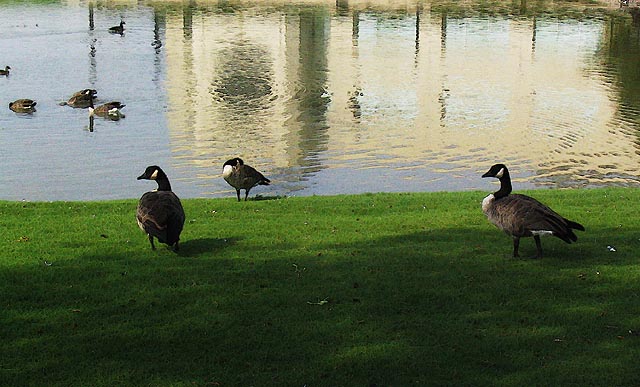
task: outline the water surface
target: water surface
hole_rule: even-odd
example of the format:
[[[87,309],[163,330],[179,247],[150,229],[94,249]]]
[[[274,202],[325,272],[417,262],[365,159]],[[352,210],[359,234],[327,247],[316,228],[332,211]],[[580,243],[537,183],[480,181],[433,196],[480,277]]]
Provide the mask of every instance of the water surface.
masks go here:
[[[180,197],[232,197],[236,195],[220,176],[223,162],[238,155],[272,179],[272,186],[255,188],[252,193],[266,195],[301,195],[375,192],[495,189],[495,185],[478,177],[497,161],[510,165],[516,188],[638,186],[638,113],[640,106],[639,32],[629,16],[621,11],[611,16],[594,6],[565,8],[527,8],[527,2],[510,2],[516,8],[480,10],[470,2],[468,8],[435,2],[400,3],[320,2],[222,2],[193,3],[66,2],[46,4],[3,3],[0,7],[0,60],[14,69],[9,77],[0,78],[0,101],[4,107],[18,97],[38,100],[37,113],[22,116],[0,107],[0,200],[90,200],[138,197],[154,184],[134,180],[150,164],[163,166]],[[117,122],[98,120],[90,132],[87,110],[58,105],[75,91],[88,87],[98,89],[99,102],[122,100],[126,118]],[[123,36],[106,31],[122,19],[126,22]]]

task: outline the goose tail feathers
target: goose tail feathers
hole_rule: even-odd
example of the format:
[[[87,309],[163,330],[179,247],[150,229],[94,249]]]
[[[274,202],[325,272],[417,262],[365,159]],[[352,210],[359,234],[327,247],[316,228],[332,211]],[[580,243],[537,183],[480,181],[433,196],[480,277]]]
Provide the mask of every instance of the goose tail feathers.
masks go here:
[[[578,238],[577,237],[573,230],[585,231],[585,227],[580,224],[563,218],[566,222],[566,226],[562,232],[554,232],[554,235],[568,243],[576,242]]]
[[[263,176],[261,180],[257,183],[260,185],[270,185],[270,183],[271,181],[267,178]]]
[[[581,231],[585,231],[585,230],[584,226],[576,222],[565,219],[567,223],[568,228],[573,229],[579,230]]]

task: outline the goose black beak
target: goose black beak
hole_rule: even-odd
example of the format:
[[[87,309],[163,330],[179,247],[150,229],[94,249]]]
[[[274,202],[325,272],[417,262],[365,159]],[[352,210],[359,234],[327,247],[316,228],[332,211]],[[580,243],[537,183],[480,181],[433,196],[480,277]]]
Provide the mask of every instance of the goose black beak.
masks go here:
[[[490,175],[490,172],[487,172],[481,176],[483,178],[488,177],[492,177],[492,175]]]
[[[145,179],[145,175],[144,174],[139,176],[138,175],[137,180],[140,180]]]

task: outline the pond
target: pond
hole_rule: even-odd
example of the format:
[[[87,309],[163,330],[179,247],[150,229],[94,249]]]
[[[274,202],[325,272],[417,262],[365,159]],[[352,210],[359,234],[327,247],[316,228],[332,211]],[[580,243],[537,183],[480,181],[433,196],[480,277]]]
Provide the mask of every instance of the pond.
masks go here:
[[[222,163],[238,155],[271,179],[272,186],[254,188],[251,194],[296,196],[373,192],[495,190],[495,184],[479,178],[495,161],[510,165],[516,189],[576,187],[639,186],[640,34],[630,15],[615,4],[586,5],[552,2],[442,2],[336,1],[80,2],[0,2],[0,67],[11,66],[10,76],[0,78],[0,189],[1,200],[96,200],[138,197],[155,184],[136,180],[148,164],[162,166],[180,197],[235,197],[235,192],[221,179]],[[84,87],[98,90],[98,102],[122,101],[126,117],[118,121],[96,118],[90,131],[88,111],[59,105]],[[37,100],[35,114],[16,114],[8,109],[8,103],[21,97]],[[109,33],[108,27],[126,21],[124,34]]]

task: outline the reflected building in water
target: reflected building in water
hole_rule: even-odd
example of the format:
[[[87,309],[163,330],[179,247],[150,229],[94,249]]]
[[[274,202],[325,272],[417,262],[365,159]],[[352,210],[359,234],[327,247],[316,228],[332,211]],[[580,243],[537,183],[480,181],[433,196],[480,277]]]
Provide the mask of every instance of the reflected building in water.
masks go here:
[[[296,175],[315,172],[322,164],[317,160],[327,148],[327,112],[330,101],[326,89],[328,71],[327,64],[327,47],[330,15],[322,9],[306,9],[297,14],[267,15],[248,22],[243,17],[208,14],[194,7],[185,7],[182,16],[168,16],[169,27],[166,34],[168,73],[169,127],[176,128],[171,134],[177,146],[174,150],[177,155],[209,167],[212,162],[219,162],[234,156],[243,156],[258,165],[268,162],[272,167]]]
[[[563,22],[530,18],[482,18],[474,20],[450,17],[444,12],[432,12],[427,4],[383,14],[361,10],[339,0],[334,7],[302,7],[282,12],[256,12],[250,8],[230,14],[192,4],[167,15],[164,47],[167,59],[168,120],[174,157],[208,168],[233,156],[243,156],[257,166],[267,165],[289,184],[325,169],[399,169],[406,184],[421,185],[442,182],[441,189],[465,188],[447,185],[448,173],[470,177],[497,160],[514,165],[535,184],[574,185],[578,183],[595,184],[612,168],[628,171],[628,178],[637,173],[636,145],[629,137],[635,126],[618,131],[625,123],[617,119],[617,96],[604,77],[596,55],[604,33],[602,22]],[[427,179],[414,183],[412,170],[428,168]],[[396,190],[390,181],[382,190]]]

